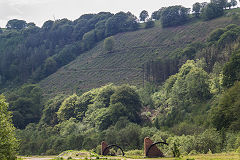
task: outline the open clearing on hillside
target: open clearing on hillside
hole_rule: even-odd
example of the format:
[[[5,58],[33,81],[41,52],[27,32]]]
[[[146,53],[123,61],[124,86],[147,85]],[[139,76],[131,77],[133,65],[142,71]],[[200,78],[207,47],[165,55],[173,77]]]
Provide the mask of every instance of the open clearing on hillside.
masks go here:
[[[211,31],[217,28],[223,27],[233,23],[239,24],[239,21],[233,21],[231,17],[222,17],[206,22],[200,21],[176,27],[163,28],[159,26],[149,29],[143,29],[132,32],[121,33],[114,36],[115,42],[114,50],[111,54],[106,52],[103,47],[103,41],[99,42],[95,47],[79,56],[73,61],[67,65],[62,67],[58,71],[44,79],[39,83],[45,94],[45,97],[53,97],[60,94],[71,94],[81,90],[82,92],[111,83],[118,85],[126,83],[137,86],[143,85],[143,65],[157,58],[161,58],[168,57],[170,53],[177,49],[186,47],[189,44],[193,42],[200,42],[205,41]]]

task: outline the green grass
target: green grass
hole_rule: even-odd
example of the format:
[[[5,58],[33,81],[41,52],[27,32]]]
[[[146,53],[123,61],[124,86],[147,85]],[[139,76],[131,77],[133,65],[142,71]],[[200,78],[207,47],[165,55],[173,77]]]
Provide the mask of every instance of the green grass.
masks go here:
[[[201,154],[189,156],[182,156],[179,158],[170,157],[158,158],[146,158],[149,160],[149,159],[156,160],[154,159],[167,160],[238,160],[240,159],[240,155],[239,153],[231,152],[232,153],[227,153],[209,154]],[[146,159],[142,156],[138,156],[134,155],[123,157],[108,156],[104,157],[100,156],[91,157],[79,156],[78,157],[74,156],[66,156],[66,155],[61,159],[61,157],[54,156],[56,157],[37,156],[39,157],[37,158],[51,158],[55,160],[64,160],[68,159],[70,157],[75,158],[88,159],[92,158],[91,159],[111,159],[111,160],[116,159],[124,159],[128,160],[133,159]],[[27,158],[25,157],[19,157],[19,160],[27,160]]]
[[[120,84],[127,83],[139,86],[143,85],[143,71],[142,66],[147,62],[155,59],[158,57],[165,57],[178,48],[183,48],[192,42],[203,41],[206,39],[210,32],[219,27],[224,27],[229,24],[234,23],[240,24],[240,20],[233,21],[232,17],[223,16],[223,17],[209,21],[201,21],[197,20],[194,22],[183,25],[184,26],[172,27],[163,29],[159,23],[153,28],[147,29],[143,29],[133,32],[120,33],[114,36],[115,42],[114,52],[107,54],[103,48],[103,41],[98,43],[94,48],[87,52],[86,52],[79,56],[73,61],[67,65],[61,68],[55,73],[46,78],[39,83],[47,97],[52,97],[60,93],[67,94],[71,94],[79,90],[85,91],[110,83]]]

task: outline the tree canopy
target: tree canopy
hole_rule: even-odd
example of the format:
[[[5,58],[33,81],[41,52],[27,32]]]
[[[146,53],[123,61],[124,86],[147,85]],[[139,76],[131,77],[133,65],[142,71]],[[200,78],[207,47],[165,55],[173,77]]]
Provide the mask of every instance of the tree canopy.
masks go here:
[[[113,50],[115,41],[113,36],[109,37],[104,40],[104,49],[108,52],[112,52]]]
[[[189,17],[190,10],[191,9],[180,6],[170,6],[163,10],[161,17],[161,20],[163,27],[168,27],[181,25],[187,22]]]
[[[203,10],[202,14],[200,15],[206,20],[210,20],[215,18],[218,17],[222,16],[224,14],[223,5],[222,3],[218,3],[218,0],[217,2],[213,2],[208,4],[207,5]]]
[[[9,29],[14,29],[19,30],[23,29],[27,27],[27,25],[26,21],[22,20],[14,19],[10,20],[7,22],[6,28]]]
[[[143,10],[140,14],[139,19],[140,17],[140,21],[145,21],[149,16],[147,11],[145,10]]]
[[[220,97],[219,102],[216,106],[212,108],[212,120],[215,127],[220,130],[223,128],[229,129],[235,131],[240,129],[240,119],[238,114],[240,111],[240,98],[239,94],[240,90],[240,83],[238,82],[237,82],[230,88]]]
[[[229,87],[233,86],[235,81],[239,81],[240,79],[240,51],[239,51],[235,53],[234,53],[231,58],[230,61],[225,64],[223,71],[223,84],[225,87]]]

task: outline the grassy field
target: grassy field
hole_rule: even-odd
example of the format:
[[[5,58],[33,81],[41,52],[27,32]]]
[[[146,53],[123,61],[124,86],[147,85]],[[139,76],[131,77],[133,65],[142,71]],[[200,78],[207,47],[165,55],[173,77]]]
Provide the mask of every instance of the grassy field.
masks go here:
[[[93,156],[89,157],[85,156],[63,156],[44,156],[26,157],[19,157],[19,159],[17,160],[45,160],[49,159],[60,160],[66,160],[71,158],[74,159],[109,159],[113,160],[114,159],[119,160],[117,159],[130,160],[157,160],[155,159],[164,160],[239,160],[240,158],[240,154],[238,153],[232,152],[234,153],[228,153],[210,154],[203,154],[188,156],[182,156],[179,158],[170,157],[160,158],[149,158],[139,157],[137,158],[129,156],[130,157],[119,157],[109,156],[105,157],[97,156]]]
[[[232,23],[236,23],[240,24],[240,21],[227,16],[226,16],[209,21],[200,21],[192,22],[183,26],[173,27],[163,29],[160,25],[156,25],[154,28],[148,29],[143,29],[133,32],[121,33],[114,36],[115,42],[114,52],[108,54],[103,48],[103,42],[99,42],[94,48],[89,51],[82,54],[69,64],[61,68],[55,73],[46,78],[39,83],[45,94],[49,97],[59,94],[71,94],[77,91],[84,91],[110,83],[120,84],[127,83],[139,86],[143,84],[143,71],[142,67],[145,63],[154,59],[157,57],[166,56],[177,48],[183,48],[192,42],[200,41],[204,41],[211,31],[217,28],[226,26]]]

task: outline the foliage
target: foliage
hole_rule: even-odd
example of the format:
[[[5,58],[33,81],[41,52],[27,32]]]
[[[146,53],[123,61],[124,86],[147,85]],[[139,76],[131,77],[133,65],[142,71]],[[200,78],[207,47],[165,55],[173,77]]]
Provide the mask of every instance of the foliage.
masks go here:
[[[78,96],[76,94],[72,94],[74,95],[70,96],[64,100],[59,108],[58,112],[57,113],[59,119],[63,121],[70,119],[72,117],[77,117],[80,106],[78,101]]]
[[[206,153],[210,150],[209,149],[214,153],[219,152],[220,150],[220,146],[221,140],[217,137],[219,137],[219,133],[213,129],[209,129],[198,135],[192,136],[193,135],[184,136],[186,135],[170,137],[166,141],[170,144],[170,148],[175,149],[173,148],[178,148],[181,154],[185,152],[189,153],[193,150],[200,153]]]
[[[106,36],[110,36],[120,32],[133,31],[137,29],[138,27],[138,25],[136,21],[137,18],[129,12],[128,13],[120,12],[118,13],[117,13],[106,21],[106,30],[105,32]]]
[[[217,106],[213,107],[212,110],[212,114],[211,112],[213,124],[218,130],[224,128],[232,130],[239,130],[239,121],[240,123],[239,116],[236,114],[239,113],[240,106],[239,105],[239,95],[240,83],[238,82],[236,82],[233,86],[224,92],[220,98],[218,103]]]
[[[223,86],[228,87],[230,87],[234,85],[234,82],[240,80],[239,74],[240,72],[239,59],[240,61],[240,51],[238,51],[234,53],[233,54],[231,57],[230,61],[225,64],[223,70]]]
[[[108,52],[112,52],[114,47],[114,37],[112,36],[107,38],[104,40],[104,49]]]
[[[59,109],[65,97],[64,95],[59,95],[47,101],[47,103],[46,103],[42,112],[41,121],[40,119],[40,124],[46,124],[52,126],[56,125],[59,121],[57,116],[57,112]]]
[[[9,29],[14,29],[19,30],[23,29],[27,27],[27,25],[26,21],[22,20],[14,19],[10,20],[7,22],[6,28]]]
[[[202,7],[201,3],[197,2],[193,4],[192,10],[195,14],[195,17],[199,17]]]
[[[83,36],[83,40],[86,45],[85,47],[88,49],[92,48],[92,47],[95,43],[96,39],[96,35],[94,30],[90,31],[84,34]]]
[[[208,78],[209,80],[208,74],[200,67],[202,62],[202,61],[195,62],[189,60],[180,68],[179,73],[170,77],[164,84],[162,89],[158,92],[153,95],[153,99],[156,105],[160,107],[163,111],[168,113],[167,116],[166,122],[168,125],[171,124],[171,121],[176,124],[177,122],[181,121],[186,114],[192,110],[190,106],[207,100],[211,97]]]
[[[237,1],[235,0],[231,0],[230,3],[232,7],[235,7],[237,5]]]
[[[145,21],[148,17],[149,16],[147,11],[146,10],[142,10],[144,11],[141,11],[139,18],[140,18],[140,21]]]
[[[203,10],[201,16],[202,16],[204,20],[209,20],[222,16],[224,14],[223,7],[224,6],[222,6],[218,3],[209,3]]]
[[[42,92],[39,86],[34,84],[26,84],[19,88],[19,89],[12,92],[7,95],[7,100],[9,103],[9,108],[13,113],[13,124],[18,128],[22,129],[26,127],[28,123],[34,123],[39,121],[41,117],[41,111],[43,107],[42,96]]]
[[[18,147],[18,142],[16,138],[15,137],[15,129],[12,123],[11,118],[11,114],[8,110],[8,105],[3,95],[0,95],[0,159],[3,160],[12,160],[16,159],[16,150]]]
[[[162,12],[164,11],[165,7],[160,8],[158,11],[154,11],[152,14],[151,19],[158,20],[162,19],[161,18]]]
[[[150,28],[154,27],[155,24],[154,21],[150,20],[149,19],[146,23],[145,28]]]
[[[156,141],[166,141],[170,143],[170,148],[182,154],[193,153],[205,153],[210,151],[214,153],[227,150],[236,150],[239,145],[239,136],[237,132],[225,132],[224,128],[235,131],[239,131],[238,117],[234,114],[238,112],[237,97],[238,89],[229,89],[220,96],[223,91],[222,85],[223,73],[222,66],[229,57],[231,51],[239,48],[238,41],[239,29],[237,25],[230,25],[212,32],[206,43],[195,43],[195,41],[203,41],[211,29],[217,26],[223,27],[231,21],[227,18],[223,18],[213,25],[204,22],[178,27],[181,32],[173,32],[176,28],[163,29],[159,33],[159,27],[152,28],[151,33],[145,30],[115,36],[118,45],[116,50],[125,54],[115,54],[119,59],[119,63],[105,58],[112,55],[105,55],[101,63],[108,75],[112,66],[123,62],[122,56],[138,70],[146,60],[145,56],[160,59],[158,63],[149,63],[146,69],[154,72],[146,76],[150,79],[155,79],[154,75],[158,72],[161,77],[162,84],[158,86],[144,82],[145,88],[138,88],[127,85],[116,86],[112,84],[93,89],[80,95],[74,94],[69,96],[61,95],[47,101],[42,109],[41,93],[37,86],[27,85],[9,94],[8,98],[16,120],[23,129],[17,131],[21,141],[20,154],[35,154],[46,153],[57,154],[65,150],[74,149],[92,149],[97,147],[103,139],[110,143],[118,144],[127,149],[142,149],[142,140],[147,136]],[[1,61],[1,81],[5,83],[13,81],[28,81],[28,77],[38,80],[53,73],[60,67],[68,63],[106,37],[106,36],[122,32],[135,30],[138,26],[135,15],[121,12],[114,15],[107,12],[100,13],[84,15],[72,22],[66,19],[54,21],[47,21],[40,29],[33,24],[29,24],[19,32],[14,29],[5,30],[0,36],[0,52],[4,55]],[[104,53],[102,43],[97,47],[79,58],[84,60],[95,57],[100,58],[99,54]],[[25,63],[30,61],[28,57],[38,58],[37,53],[44,54],[40,63],[35,65],[33,60],[25,66]],[[86,60],[83,65],[86,69],[82,75],[89,73],[87,69],[92,65],[101,69],[101,64],[95,63],[90,64]],[[163,8],[154,13],[155,19],[163,18],[163,13],[170,8]],[[138,56],[140,60],[134,60],[129,46],[139,49]],[[63,68],[70,72],[69,77],[73,78],[72,73],[78,70],[70,65]],[[223,7],[223,1],[216,0],[211,2]],[[211,107],[212,122],[208,120],[208,112]],[[158,44],[163,44],[167,46],[174,44],[174,47],[162,47]],[[195,29],[199,32],[200,28],[205,31],[196,34]],[[177,45],[183,47],[174,51]],[[14,44],[20,48],[16,48],[8,44]],[[224,123],[216,123],[216,119],[220,120]],[[17,75],[18,71],[22,67],[21,74]],[[204,4],[199,4],[203,7],[199,12],[204,10]],[[232,65],[232,71],[238,73]],[[147,113],[147,118],[143,117],[143,113]],[[213,125],[218,131],[209,127]],[[20,63],[17,57],[22,57]],[[121,47],[128,48],[121,51]],[[52,82],[57,83],[54,77]],[[197,35],[191,36],[190,32]],[[18,56],[17,49],[21,52]],[[126,39],[128,39],[125,43],[121,43]],[[39,122],[41,110],[42,116]],[[148,35],[148,39],[143,39]],[[9,61],[13,57],[13,62]],[[91,78],[96,78],[89,74]],[[26,122],[24,118],[29,118]],[[63,88],[69,85],[65,84]]]
[[[22,20],[13,19],[8,22],[6,31],[0,34],[0,42],[1,54],[0,67],[1,84],[6,84],[10,85],[10,81],[19,84],[17,85],[30,81],[38,82],[39,81],[53,73],[59,68],[69,63],[85,51],[90,49],[99,41],[103,40],[104,38],[117,33],[122,32],[137,30],[138,28],[137,18],[129,12],[128,13],[120,12],[114,15],[108,12],[101,12],[97,14],[90,14],[84,15],[73,21],[66,19],[55,20],[54,22],[50,20],[45,22],[41,28],[37,27],[34,23],[27,23]]]
[[[227,30],[223,28],[218,28],[214,30],[213,30],[210,34],[208,38],[208,40],[209,42],[214,41],[218,41],[219,40],[221,35]]]
[[[136,89],[130,86],[126,85],[121,85],[123,86],[118,87],[113,95],[111,96],[110,101],[110,112],[112,116],[112,120],[113,122],[117,122],[118,118],[123,117],[128,117],[129,121],[137,123],[140,123],[141,121],[140,116],[139,116],[142,105],[142,103],[140,100],[140,98],[136,91]]]
[[[161,13],[161,18],[162,26],[164,27],[168,27],[181,25],[187,22],[189,17],[188,16],[188,15],[190,11],[190,9],[180,6],[170,6],[163,10],[162,15]]]

